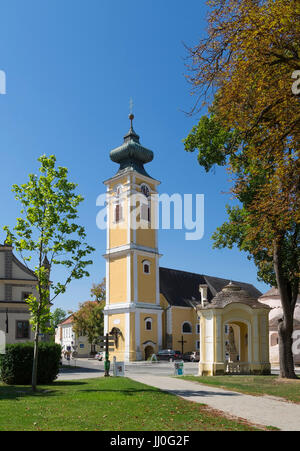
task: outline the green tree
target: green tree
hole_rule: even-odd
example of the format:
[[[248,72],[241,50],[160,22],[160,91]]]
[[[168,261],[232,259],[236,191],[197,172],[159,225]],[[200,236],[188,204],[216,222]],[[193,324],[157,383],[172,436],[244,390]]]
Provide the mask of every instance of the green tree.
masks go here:
[[[85,228],[76,223],[78,216],[78,206],[83,201],[83,197],[74,193],[77,185],[68,181],[68,169],[63,167],[56,167],[56,157],[52,155],[48,157],[44,155],[37,159],[40,163],[40,175],[30,174],[28,182],[21,185],[13,185],[12,189],[15,194],[15,198],[21,203],[21,217],[17,219],[17,223],[12,232],[7,225],[3,229],[7,231],[8,236],[7,241],[14,245],[26,264],[34,257],[36,264],[34,271],[37,278],[37,297],[31,295],[27,300],[31,315],[31,324],[35,332],[34,345],[34,357],[32,375],[32,389],[36,391],[38,353],[39,337],[40,333],[48,333],[51,322],[50,304],[59,294],[64,293],[69,283],[74,279],[80,279],[90,275],[85,268],[93,262],[86,258],[95,250],[85,242],[86,237]],[[53,266],[62,266],[66,271],[65,281],[50,282],[50,276]]]
[[[98,302],[105,301],[106,297],[106,279],[104,278],[102,282],[98,284],[93,284],[92,288],[91,289],[91,296],[95,298]]]
[[[49,332],[52,337],[54,337],[55,333],[55,330],[60,323],[64,321],[67,317],[67,312],[60,308],[56,308],[50,315],[50,332]]]
[[[295,186],[300,186],[299,172],[295,171],[287,178],[288,188],[274,182],[272,167],[266,167],[257,160],[253,161],[241,148],[247,148],[247,143],[241,142],[237,132],[224,129],[213,113],[210,117],[205,116],[200,119],[198,126],[194,127],[190,134],[185,141],[185,150],[191,152],[197,150],[199,164],[204,167],[207,172],[211,171],[215,165],[224,165],[230,168],[235,183],[233,191],[240,204],[233,207],[226,205],[228,220],[216,230],[213,236],[215,248],[231,248],[235,245],[242,251],[246,252],[249,259],[253,259],[258,271],[258,278],[266,283],[279,288],[284,293],[281,297],[284,315],[283,320],[279,322],[280,352],[280,359],[281,377],[295,378],[292,349],[293,316],[298,294],[299,281],[300,243],[300,229],[298,216],[299,210],[299,194],[295,193]],[[243,178],[242,188],[235,189],[240,183]],[[284,191],[290,193],[290,199],[284,195]],[[286,210],[290,220],[285,221]],[[272,189],[270,189],[270,180],[272,180]]]
[[[99,337],[103,336],[104,330],[104,315],[103,311],[105,303],[102,301],[87,301],[79,305],[79,310],[73,314],[73,330],[77,336],[87,336],[89,344],[91,345],[91,353],[92,351],[92,347],[99,342]]]
[[[229,220],[218,229],[214,236],[217,247],[237,245],[241,250],[245,250],[258,266],[259,277],[277,286],[281,297],[283,317],[278,326],[281,377],[295,378],[292,348],[293,316],[299,290],[300,274],[299,234],[300,222],[299,99],[292,91],[292,73],[300,67],[300,34],[299,30],[300,5],[298,0],[209,0],[208,35],[193,48],[189,49],[191,59],[189,79],[198,98],[194,111],[198,108],[199,100],[203,99],[209,109],[209,117],[202,118],[185,141],[186,151],[198,150],[198,161],[208,172],[215,164],[224,165],[231,174],[233,183],[232,192],[241,204],[237,207],[228,209]]]

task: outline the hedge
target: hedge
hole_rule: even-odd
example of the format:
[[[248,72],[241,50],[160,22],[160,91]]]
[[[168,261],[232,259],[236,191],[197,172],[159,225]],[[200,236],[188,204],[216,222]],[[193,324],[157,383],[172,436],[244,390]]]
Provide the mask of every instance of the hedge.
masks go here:
[[[6,346],[6,352],[4,355],[0,355],[0,378],[4,383],[12,385],[31,385],[34,347],[33,343],[29,342],[28,343],[10,344]],[[52,383],[56,378],[58,374],[61,356],[61,346],[54,343],[39,342],[38,361],[38,365],[37,384],[45,384]]]

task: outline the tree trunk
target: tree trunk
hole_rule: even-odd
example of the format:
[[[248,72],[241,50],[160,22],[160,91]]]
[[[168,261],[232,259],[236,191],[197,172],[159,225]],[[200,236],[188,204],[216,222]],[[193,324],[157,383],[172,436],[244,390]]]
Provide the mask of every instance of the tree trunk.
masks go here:
[[[32,370],[32,389],[35,393],[37,386],[37,376],[38,358],[38,354],[39,334],[39,327],[38,327],[35,333],[34,346],[33,369]]]
[[[283,314],[283,318],[279,321],[278,326],[279,347],[280,377],[293,379],[297,377],[294,370],[294,362],[292,349],[293,339],[292,337],[293,333],[293,323],[294,311],[296,300],[292,290],[290,289],[289,282],[285,277],[282,265],[282,249],[283,237],[274,244],[274,251],[273,260],[278,290],[280,295]]]
[[[280,373],[280,378],[287,378],[292,379],[297,378],[294,369],[294,361],[292,349],[293,340],[292,336],[293,332],[293,317],[288,319],[280,320],[278,325],[279,347]]]

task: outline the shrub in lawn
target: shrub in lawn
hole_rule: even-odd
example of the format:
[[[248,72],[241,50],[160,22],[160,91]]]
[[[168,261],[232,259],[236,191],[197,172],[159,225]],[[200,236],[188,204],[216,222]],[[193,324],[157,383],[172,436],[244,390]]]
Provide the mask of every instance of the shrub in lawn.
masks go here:
[[[6,346],[6,352],[4,355],[0,355],[0,377],[3,382],[7,384],[24,385],[30,385],[32,376],[33,356],[34,348],[33,343],[20,343],[18,344],[11,344]],[[39,342],[38,373],[37,383],[42,384],[47,384],[53,382],[58,375],[61,356],[61,346],[54,343],[47,343]]]

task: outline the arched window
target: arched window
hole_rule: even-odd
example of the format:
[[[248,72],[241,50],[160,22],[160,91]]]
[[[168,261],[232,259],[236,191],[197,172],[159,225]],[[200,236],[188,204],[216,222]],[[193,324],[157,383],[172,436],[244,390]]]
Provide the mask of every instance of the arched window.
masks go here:
[[[146,184],[142,184],[141,187],[141,192],[146,196],[144,197],[149,198],[150,196],[150,189],[148,185]]]
[[[119,223],[123,218],[123,212],[121,194],[122,196],[122,185],[117,185],[114,189],[116,198],[114,208],[114,221],[115,223]]]
[[[145,319],[145,330],[150,331],[152,330],[152,318],[149,317]]]
[[[151,192],[149,186],[146,184],[142,184],[141,187],[141,193],[145,196],[147,200],[144,204],[144,202],[141,203],[141,218],[143,221],[147,221],[150,222],[151,220]]]
[[[182,325],[182,333],[192,333],[192,328],[191,323],[187,322],[184,322]]]
[[[143,273],[148,275],[149,273],[150,275],[150,262],[147,260],[145,260],[141,263],[143,263]]]

